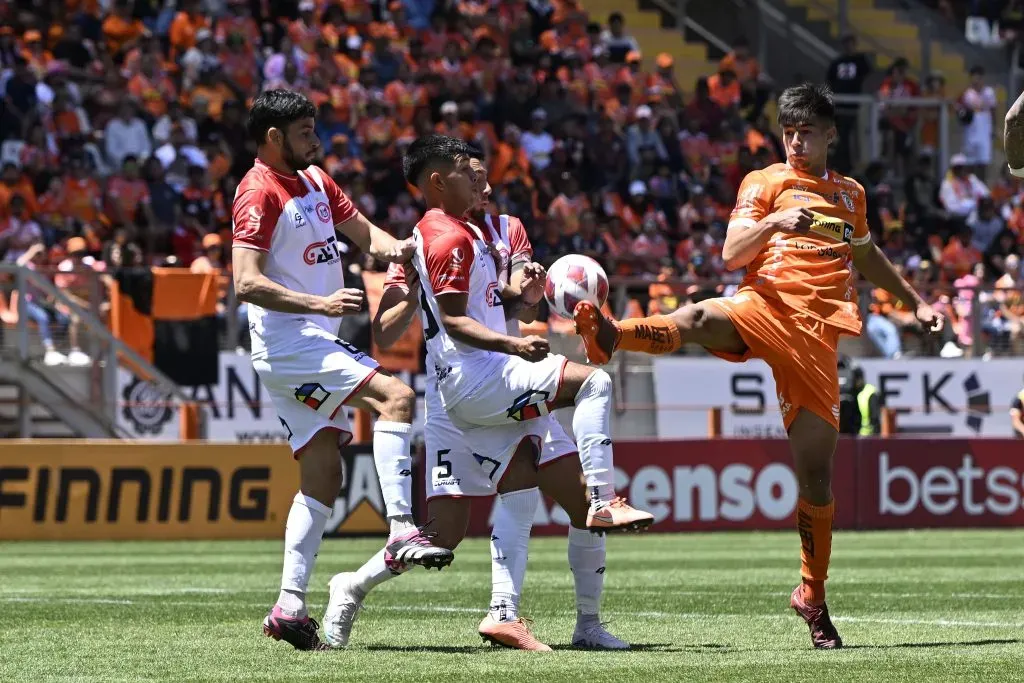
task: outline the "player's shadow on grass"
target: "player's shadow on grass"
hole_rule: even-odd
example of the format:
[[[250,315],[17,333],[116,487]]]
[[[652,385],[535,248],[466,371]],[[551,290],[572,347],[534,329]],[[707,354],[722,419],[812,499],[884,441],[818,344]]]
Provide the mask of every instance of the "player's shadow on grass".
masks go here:
[[[412,646],[390,645],[369,645],[364,648],[369,651],[411,652],[429,652],[451,654],[474,654],[485,648],[483,646],[438,646],[428,645]]]
[[[906,648],[935,648],[959,646],[980,646],[1014,644],[1020,644],[1022,641],[1018,639],[981,639],[983,640],[965,641],[933,642],[907,643],[901,643],[886,645],[844,645],[844,649],[883,649]]]
[[[551,646],[553,650],[560,651],[586,651],[598,654],[604,653],[641,652],[682,652],[697,649],[727,647],[722,645],[712,644],[693,646],[678,646],[674,644],[664,643],[656,643],[642,644],[632,643],[629,650],[587,650],[568,644],[557,644]]]

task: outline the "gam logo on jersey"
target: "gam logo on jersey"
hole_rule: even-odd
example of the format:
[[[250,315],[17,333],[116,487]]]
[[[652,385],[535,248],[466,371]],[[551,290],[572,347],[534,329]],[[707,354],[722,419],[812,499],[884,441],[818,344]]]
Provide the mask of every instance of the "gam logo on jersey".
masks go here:
[[[327,204],[323,202],[318,202],[315,208],[315,211],[318,217],[321,221],[325,223],[329,223],[331,219],[331,213],[330,209]]]
[[[340,261],[341,253],[337,245],[336,237],[332,236],[323,241],[314,242],[307,246],[303,254],[303,260],[308,265],[314,265],[326,263],[335,263]]]
[[[490,282],[487,287],[485,296],[488,307],[499,307],[503,306],[503,301],[500,292],[500,286],[498,282]]]

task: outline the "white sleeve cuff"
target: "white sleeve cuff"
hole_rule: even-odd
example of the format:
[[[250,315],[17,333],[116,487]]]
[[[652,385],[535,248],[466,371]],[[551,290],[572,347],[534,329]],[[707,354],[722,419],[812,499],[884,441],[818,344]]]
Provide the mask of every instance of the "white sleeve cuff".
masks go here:
[[[871,242],[872,238],[870,233],[862,237],[854,237],[851,239],[851,243],[856,246],[862,246]]]
[[[1019,178],[1024,178],[1024,168],[1017,168],[1009,167],[1009,170],[1012,175]]]

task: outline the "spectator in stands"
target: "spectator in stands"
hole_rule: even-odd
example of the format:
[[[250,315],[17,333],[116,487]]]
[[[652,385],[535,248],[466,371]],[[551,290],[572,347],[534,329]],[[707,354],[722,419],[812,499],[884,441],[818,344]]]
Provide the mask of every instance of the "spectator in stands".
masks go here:
[[[939,199],[939,187],[934,174],[935,160],[930,154],[921,154],[918,158],[913,174],[908,175],[904,183],[905,213],[905,230],[918,246],[923,246],[930,233],[938,233],[940,226],[947,220],[947,214]]]
[[[580,213],[579,220],[579,230],[571,239],[571,252],[584,255],[594,259],[608,270],[607,257],[609,251],[607,243],[597,232],[597,221],[594,211],[588,208]]]
[[[532,171],[544,171],[551,162],[551,156],[554,149],[554,138],[547,129],[548,116],[546,111],[542,108],[536,108],[531,115],[531,128],[522,134],[521,139],[522,147],[525,151]]]
[[[144,256],[142,250],[134,239],[134,230],[123,226],[115,229],[112,240],[105,245],[102,256],[102,261],[107,268],[130,268],[144,265]]]
[[[4,251],[3,262],[18,262],[31,247],[42,240],[43,234],[41,227],[33,218],[27,207],[25,199],[19,194],[14,194],[10,199],[8,214],[5,219],[0,219],[0,246]]]
[[[719,71],[711,76],[707,81],[709,92],[709,98],[720,107],[726,117],[733,117],[737,112],[742,100],[742,90],[735,72],[720,65]]]
[[[125,158],[130,156],[143,161],[149,157],[152,152],[152,147],[149,130],[143,120],[137,116],[135,103],[130,98],[124,98],[118,108],[118,116],[110,120],[105,129],[104,136],[108,164],[114,168],[120,168],[123,164]]]
[[[904,175],[909,157],[914,150],[915,141],[912,135],[918,119],[918,113],[914,108],[903,105],[895,105],[885,104],[883,124],[886,135],[886,144],[889,156],[894,159],[894,170],[898,176]],[[905,58],[898,58],[893,63],[879,89],[878,95],[882,100],[918,97],[921,93],[917,82],[908,76],[909,64]]]
[[[85,239],[76,236],[69,239],[66,246],[67,257],[58,264],[57,273],[54,278],[54,285],[80,307],[89,311],[91,301],[96,301],[95,296],[98,290],[98,283],[92,271],[101,269],[96,261],[87,254],[88,246]],[[55,310],[69,320],[68,327],[70,350],[67,356],[68,364],[74,366],[87,366],[93,362],[81,349],[81,320],[62,305],[58,304]]]
[[[862,94],[865,82],[871,71],[871,64],[866,55],[858,50],[856,36],[847,33],[842,39],[842,53],[833,60],[829,66],[827,74],[827,82],[835,94],[849,96]],[[859,141],[857,135],[858,105],[838,103],[836,107],[837,142],[834,149],[833,165],[840,173],[848,173],[852,171],[857,160],[857,146]]]
[[[608,16],[608,29],[602,33],[601,38],[602,45],[608,52],[610,60],[615,63],[625,63],[627,55],[631,52],[640,52],[640,47],[635,38],[625,33],[625,21],[623,15],[617,11]]]
[[[983,180],[986,178],[987,168],[992,159],[993,113],[996,106],[996,96],[993,88],[985,84],[985,72],[982,66],[973,66],[970,72],[970,84],[959,100],[966,115],[962,120],[964,124],[963,139],[963,153],[974,174]]]
[[[972,231],[968,225],[964,224],[955,238],[951,239],[942,251],[941,258],[941,264],[944,276],[949,280],[954,280],[965,277],[974,271],[975,267],[981,265],[982,259],[982,252],[973,246]]]
[[[979,199],[990,195],[989,190],[981,180],[970,171],[969,160],[962,154],[954,154],[950,160],[949,165],[950,169],[940,188],[940,201],[947,212],[954,218],[966,220],[977,207]]]
[[[1004,231],[1006,225],[1001,215],[997,212],[995,203],[990,195],[979,198],[976,209],[967,217],[967,225],[972,229],[972,246],[984,255],[994,243],[998,235]]]
[[[44,348],[43,364],[52,367],[68,363],[68,357],[56,349],[52,332],[51,325],[55,324],[62,329],[68,326],[68,318],[55,308],[49,296],[35,287],[30,285],[20,294],[25,297],[24,310],[27,318],[35,324]],[[45,265],[47,251],[44,242],[38,241],[30,246],[16,261],[17,265],[33,270],[38,270]],[[82,359],[76,356],[75,361],[80,364]]]
[[[746,38],[741,36],[734,40],[731,51],[724,56],[719,65],[719,74],[730,70],[734,73],[741,90],[741,99],[740,106],[746,110],[746,120],[753,122],[759,117],[770,94],[769,81],[762,71],[759,63],[752,53],[750,43]]]
[[[630,126],[627,132],[627,150],[632,172],[640,163],[641,150],[646,148],[653,149],[657,158],[662,161],[668,161],[668,153],[659,132],[655,129],[652,123],[653,112],[648,105],[640,105],[635,112],[635,123]]]

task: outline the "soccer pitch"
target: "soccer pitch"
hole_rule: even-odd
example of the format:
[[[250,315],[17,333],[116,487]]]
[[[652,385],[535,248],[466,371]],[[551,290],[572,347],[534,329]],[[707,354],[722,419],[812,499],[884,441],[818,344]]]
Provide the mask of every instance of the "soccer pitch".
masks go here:
[[[418,569],[381,587],[368,598],[347,651],[303,653],[261,635],[261,620],[277,594],[282,542],[0,543],[0,597],[6,616],[0,627],[0,681],[333,681],[677,681],[1024,681],[1024,547],[1020,531],[837,532],[829,593],[830,608],[848,649],[814,652],[804,624],[787,606],[799,569],[799,550],[796,532],[624,536],[610,537],[603,616],[613,633],[635,644],[627,653],[580,652],[569,648],[574,616],[572,579],[567,567],[565,538],[533,539],[522,612],[533,617],[536,636],[556,649],[552,654],[516,652],[484,646],[475,630],[489,599],[490,560],[485,539],[468,540],[458,551],[454,566],[439,574]],[[326,582],[334,572],[353,569],[380,547],[380,539],[328,540],[321,549],[310,596],[319,620],[327,598]]]

